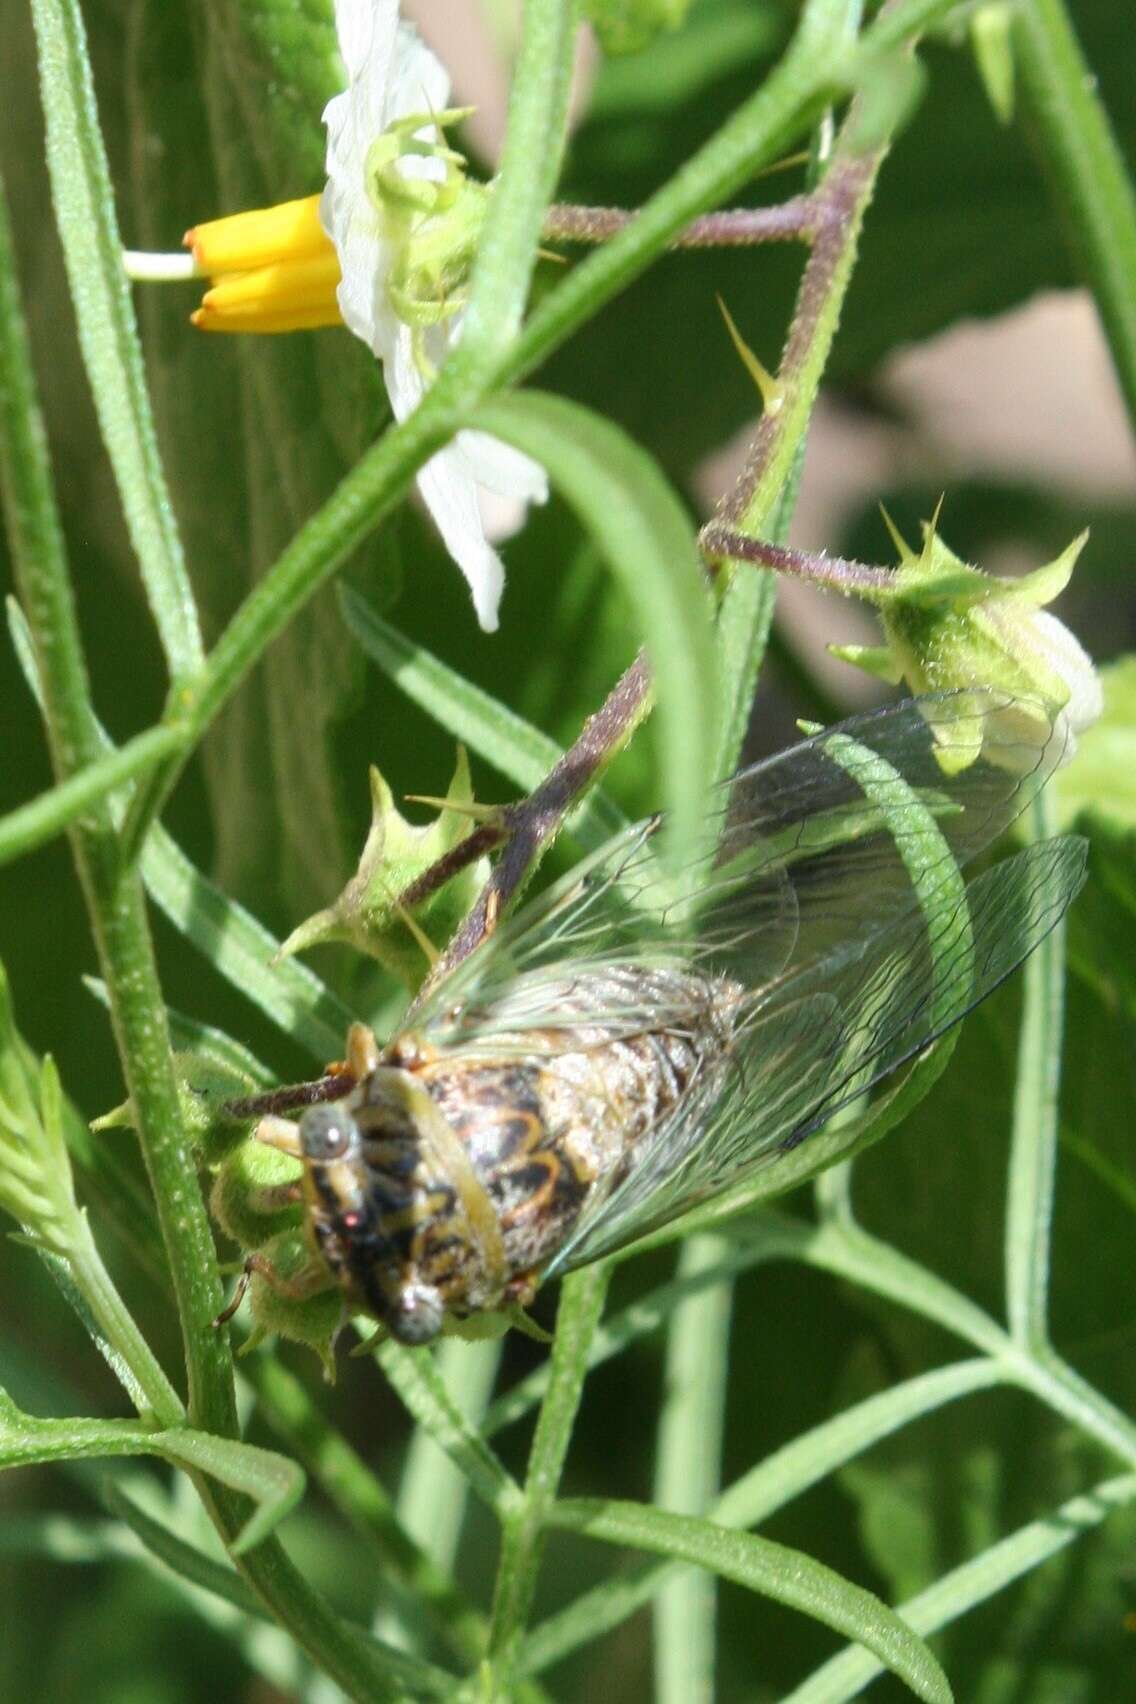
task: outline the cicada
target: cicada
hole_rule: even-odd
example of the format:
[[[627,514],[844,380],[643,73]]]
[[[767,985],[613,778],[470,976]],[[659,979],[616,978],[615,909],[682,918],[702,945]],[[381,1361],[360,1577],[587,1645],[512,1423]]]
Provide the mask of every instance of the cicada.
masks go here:
[[[412,1009],[411,1021],[382,1048],[358,1025],[348,1040],[349,1094],[290,1118],[264,1117],[256,1136],[297,1157],[311,1269],[284,1281],[261,1256],[249,1265],[292,1294],[335,1285],[404,1344],[422,1344],[473,1316],[525,1307],[541,1280],[611,1254],[711,1197],[755,1179],[885,1077],[923,1052],[1017,967],[1061,917],[1084,880],[1085,844],[1072,836],[1034,843],[967,882],[961,872],[1030,802],[1064,754],[1041,708],[987,692],[916,699],[823,731],[737,775],[715,798],[700,853],[677,873],[660,854],[659,818],[630,827],[563,880],[526,904]]]

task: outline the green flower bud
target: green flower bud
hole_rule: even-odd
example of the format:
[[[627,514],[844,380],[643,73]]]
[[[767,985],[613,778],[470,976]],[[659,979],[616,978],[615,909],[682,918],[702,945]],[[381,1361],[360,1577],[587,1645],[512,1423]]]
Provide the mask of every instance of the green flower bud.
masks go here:
[[[223,1231],[243,1250],[259,1249],[271,1238],[285,1231],[297,1229],[302,1223],[303,1211],[300,1201],[290,1202],[285,1197],[285,1191],[300,1178],[302,1169],[299,1160],[255,1140],[242,1140],[241,1145],[223,1161],[215,1177],[210,1197],[210,1212]]]
[[[1000,742],[1019,733],[1032,743],[1052,725],[1066,762],[1075,752],[1077,735],[1094,722],[1101,711],[1100,685],[1092,662],[1072,633],[1043,608],[1065,588],[1087,534],[1080,535],[1052,562],[1019,578],[994,577],[962,561],[938,537],[933,522],[923,525],[923,550],[916,556],[887,521],[900,552],[900,562],[888,584],[856,589],[878,609],[887,642],[883,647],[831,646],[832,653],[894,684],[904,679],[916,695],[964,688],[1002,689],[1016,701],[997,717],[975,715],[968,742],[965,725],[952,721],[949,753],[944,745],[940,761],[952,770],[964,769],[979,756],[985,730],[996,731]]]
[[[400,896],[420,876],[469,835],[472,818],[492,817],[493,813],[474,804],[467,756],[459,747],[456,768],[441,812],[432,823],[421,827],[408,823],[395,806],[390,788],[376,767],[371,768],[372,823],[356,872],[336,901],[298,926],[283,944],[281,953],[292,953],[319,943],[342,941],[373,957],[413,990],[420,984],[432,961],[433,952],[445,944],[489,876],[488,860],[484,857],[472,862],[410,912],[400,902]]]

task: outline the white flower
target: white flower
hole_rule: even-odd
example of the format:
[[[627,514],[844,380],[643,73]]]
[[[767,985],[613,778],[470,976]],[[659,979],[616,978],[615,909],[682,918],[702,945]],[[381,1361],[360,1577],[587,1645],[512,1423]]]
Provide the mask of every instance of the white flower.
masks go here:
[[[212,281],[191,319],[202,331],[280,333],[346,324],[380,360],[394,416],[401,421],[416,408],[461,332],[463,292],[490,190],[466,178],[444,138],[444,126],[464,114],[446,110],[450,82],[444,68],[411,27],[399,21],[397,0],[336,0],[335,21],[348,87],[326,106],[328,184],[321,195],[199,223],[184,236],[191,255],[124,254],[126,273],[140,282],[205,277]],[[470,587],[481,628],[495,631],[503,582],[502,564],[486,535],[486,513],[497,521],[498,537],[516,528],[528,503],[547,500],[547,476],[532,459],[482,433],[465,430],[420,469],[418,489]]]
[[[395,418],[402,420],[414,410],[461,331],[462,313],[423,303],[417,317],[402,299],[396,308],[392,286],[403,284],[418,225],[444,222],[446,211],[424,211],[400,220],[396,207],[385,207],[374,187],[373,149],[400,121],[444,111],[450,91],[446,70],[410,26],[399,21],[397,0],[336,0],[336,25],[349,86],[329,102],[323,117],[328,130],[327,184],[320,202],[320,219],[336,250],[342,276],[336,294],[343,321],[379,358]],[[479,432],[463,431],[419,471],[418,488],[450,552],[469,582],[479,623],[487,632],[496,629],[504,575],[500,559],[486,537],[479,500],[482,491],[524,503],[546,500],[548,489],[544,470],[523,454]],[[435,152],[397,154],[391,167],[408,185],[447,182],[447,153],[438,124],[429,121],[413,131],[413,139]]]

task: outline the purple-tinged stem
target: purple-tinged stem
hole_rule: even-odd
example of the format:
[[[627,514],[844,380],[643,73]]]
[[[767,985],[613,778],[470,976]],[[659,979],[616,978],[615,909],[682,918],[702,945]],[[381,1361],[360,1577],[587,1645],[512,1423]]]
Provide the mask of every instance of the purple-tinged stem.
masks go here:
[[[874,592],[891,590],[894,579],[893,570],[867,565],[853,560],[781,546],[742,533],[718,521],[712,521],[701,531],[700,540],[702,548],[714,558],[749,562],[820,585],[848,596],[858,595],[870,599]]]
[[[811,193],[793,197],[779,205],[715,211],[693,220],[669,245],[676,249],[749,246],[776,241],[813,241],[817,232],[819,215],[817,194]],[[632,222],[636,212],[617,208],[553,204],[546,215],[542,234],[547,240],[591,244],[606,242]]]
[[[421,997],[462,961],[493,931],[498,918],[520,887],[579,795],[629,738],[647,710],[651,689],[650,670],[645,654],[641,651],[599,709],[589,718],[574,743],[530,796],[518,804],[504,808],[502,814],[509,837],[491,876],[444,953],[431,972],[406,1018],[411,1021]],[[415,885],[419,885],[432,874],[428,870]]]

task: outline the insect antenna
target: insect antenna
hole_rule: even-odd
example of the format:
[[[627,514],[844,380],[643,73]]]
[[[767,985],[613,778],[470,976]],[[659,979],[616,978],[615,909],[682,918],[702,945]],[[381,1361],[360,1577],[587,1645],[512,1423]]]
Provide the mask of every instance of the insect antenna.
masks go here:
[[[302,1083],[283,1086],[257,1095],[229,1100],[222,1104],[222,1115],[230,1121],[239,1122],[337,1100],[349,1094],[356,1085],[357,1077],[348,1070],[337,1066],[317,1079]]]

